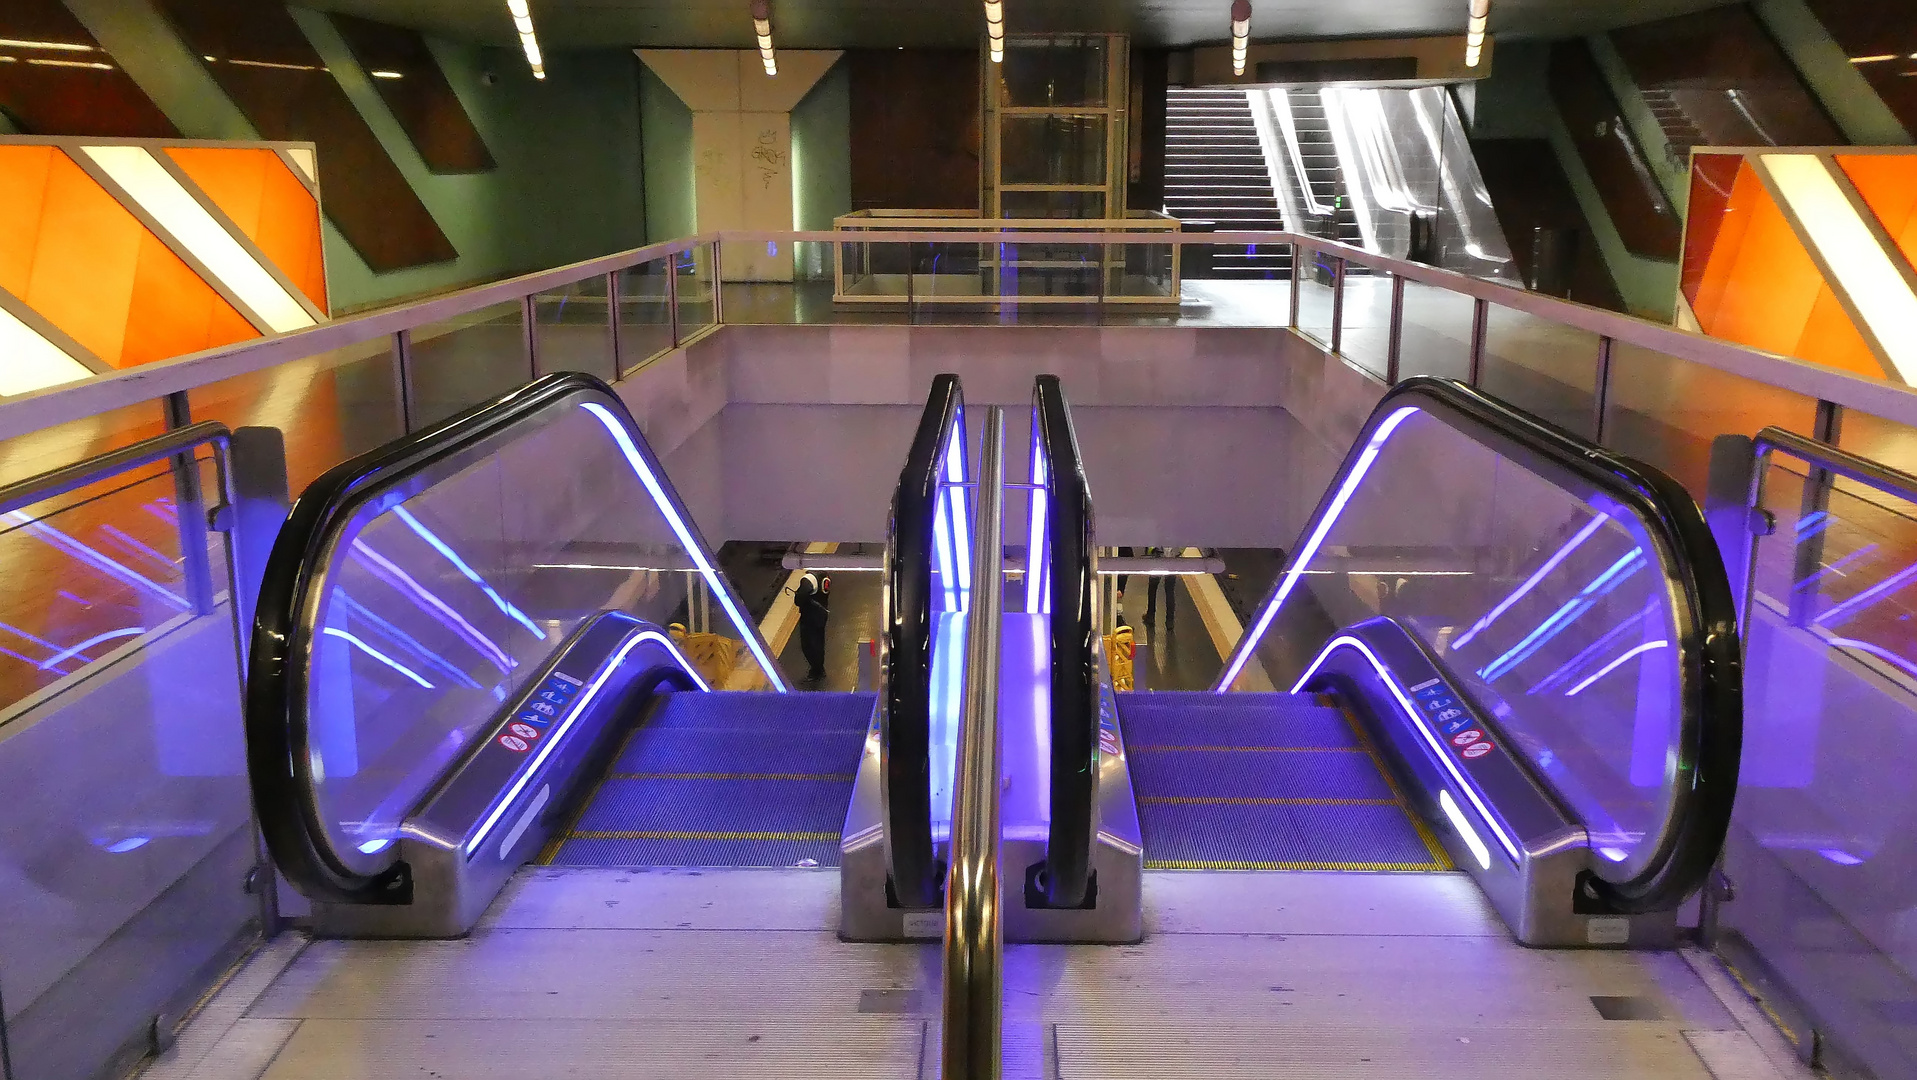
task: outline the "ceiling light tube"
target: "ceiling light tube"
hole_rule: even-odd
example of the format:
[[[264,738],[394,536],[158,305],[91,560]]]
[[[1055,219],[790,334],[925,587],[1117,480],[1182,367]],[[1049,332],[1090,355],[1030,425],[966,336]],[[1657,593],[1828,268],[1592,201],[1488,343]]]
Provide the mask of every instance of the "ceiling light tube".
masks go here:
[[[768,0],[752,0],[751,13],[757,45],[767,77],[775,76],[777,72],[776,62],[771,33],[770,9]]]
[[[1004,13],[1002,0],[986,0],[984,7],[987,28],[990,59],[994,63],[1002,63],[1004,54]]]
[[[1246,67],[1251,9],[1250,0],[1233,0],[1231,8],[1232,54],[1234,76],[1244,76]]]
[[[1477,67],[1481,61],[1482,48],[1488,27],[1490,0],[1470,0],[1465,57],[1466,67]]]
[[[520,41],[521,46],[535,79],[541,80],[545,78],[542,53],[537,41],[527,0],[506,0],[507,7]]]

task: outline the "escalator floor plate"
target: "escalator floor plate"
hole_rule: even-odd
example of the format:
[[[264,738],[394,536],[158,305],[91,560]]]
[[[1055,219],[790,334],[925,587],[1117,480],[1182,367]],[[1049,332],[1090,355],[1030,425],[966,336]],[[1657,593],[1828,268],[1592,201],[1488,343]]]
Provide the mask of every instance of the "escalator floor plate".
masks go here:
[[[790,867],[838,865],[842,828],[872,707],[870,694],[670,694],[636,730],[563,839],[541,860],[554,865],[587,866]]]
[[[1341,710],[1313,699],[1273,694],[1140,694],[1120,695],[1120,712],[1138,805],[1147,868],[1158,869],[1408,871],[1441,871],[1453,868],[1442,847],[1419,820],[1371,747]]]

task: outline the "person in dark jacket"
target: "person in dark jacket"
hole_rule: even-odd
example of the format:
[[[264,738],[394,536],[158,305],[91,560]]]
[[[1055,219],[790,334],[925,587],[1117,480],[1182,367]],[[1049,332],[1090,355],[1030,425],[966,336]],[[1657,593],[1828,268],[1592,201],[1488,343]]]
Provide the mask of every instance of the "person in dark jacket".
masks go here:
[[[795,605],[798,611],[800,649],[808,665],[808,682],[821,683],[825,676],[825,635],[829,612],[830,577],[807,571],[801,578],[795,593]]]

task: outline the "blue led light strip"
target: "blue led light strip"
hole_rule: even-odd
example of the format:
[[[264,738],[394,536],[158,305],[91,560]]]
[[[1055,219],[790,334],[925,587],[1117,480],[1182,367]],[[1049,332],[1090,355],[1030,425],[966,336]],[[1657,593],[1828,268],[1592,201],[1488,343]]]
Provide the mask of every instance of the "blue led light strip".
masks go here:
[[[788,693],[789,688],[773,659],[768,655],[753,626],[736,604],[731,592],[667,494],[662,485],[617,418],[606,407],[588,401],[580,406],[596,417],[612,436],[631,467],[646,489],[706,581],[710,590],[719,600],[775,690]]]
[[[661,644],[703,692],[711,688],[668,636],[656,630],[645,630],[631,638],[601,667],[599,672],[571,708],[563,722],[544,739],[538,750],[465,846],[465,853],[469,856],[481,847],[490,832],[554,751],[607,681],[620,667],[628,655],[641,644],[649,641]]]
[[[1635,547],[1604,571],[1577,595],[1568,601],[1510,650],[1476,673],[1488,682],[1499,679],[1538,651],[1617,586],[1632,576],[1645,565],[1643,550]]]
[[[434,685],[409,668],[363,641],[349,632],[339,628],[329,626],[324,629],[323,634],[339,638],[358,648],[374,659],[405,676],[423,688],[434,689]]]
[[[1030,492],[1027,555],[1025,580],[1027,613],[1037,614],[1048,610],[1048,599],[1045,588],[1049,559],[1048,547],[1049,467],[1043,444],[1038,411],[1034,408],[1030,476]]]
[[[104,555],[87,545],[21,510],[8,512],[6,518],[24,526],[27,530],[53,546],[125,584],[148,591],[181,610],[188,610],[190,606],[184,598],[152,580]]]
[[[480,589],[501,611],[527,628],[539,640],[546,640],[546,634],[521,611],[505,599],[450,547],[412,515],[403,505],[393,507],[393,511],[408,527],[448,560],[470,581]]]
[[[1386,418],[1368,443],[1316,527],[1287,565],[1275,592],[1250,631],[1243,636],[1215,691],[1219,693],[1227,692],[1249,661],[1256,646],[1293,590],[1306,566],[1310,563],[1377,457],[1384,444],[1403,421],[1421,410],[1414,406],[1406,406],[1395,411]]]
[[[1424,723],[1421,714],[1406,696],[1398,679],[1363,641],[1350,635],[1341,635],[1329,641],[1292,687],[1292,694],[1300,693],[1336,648],[1352,647],[1368,661],[1403,711],[1409,723],[1423,739],[1457,788],[1468,800],[1514,863],[1521,862],[1518,848],[1460,769],[1456,761]]]
[[[1894,574],[1877,584],[1834,606],[1814,619],[1814,623],[1838,622],[1852,613],[1902,586],[1917,575],[1917,565],[1913,565]]]
[[[1595,533],[1609,518],[1609,514],[1601,514],[1588,523],[1515,590],[1449,646],[1452,651],[1462,650],[1478,634],[1527,595],[1571,554]]]
[[[1647,652],[1668,647],[1670,642],[1663,640],[1641,644],[1627,651],[1596,672],[1566,691],[1565,697],[1575,696],[1608,674],[1633,658]]]
[[[504,673],[517,665],[514,659],[450,605],[422,585],[403,569],[359,539],[352,542],[352,551],[376,568],[376,575],[398,591],[411,594],[413,600],[422,608],[439,613],[435,618],[465,640]]]

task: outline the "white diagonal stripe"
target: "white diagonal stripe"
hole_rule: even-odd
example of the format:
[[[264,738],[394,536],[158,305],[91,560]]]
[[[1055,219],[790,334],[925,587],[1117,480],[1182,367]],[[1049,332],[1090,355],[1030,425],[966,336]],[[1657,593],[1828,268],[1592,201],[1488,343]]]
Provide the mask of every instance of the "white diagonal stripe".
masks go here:
[[[1917,298],[1904,275],[1840,187],[1823,158],[1808,154],[1764,154],[1758,158],[1835,279],[1829,283],[1847,297],[1904,382],[1917,384],[1917,337],[1909,329],[1917,324]]]
[[[186,248],[219,282],[279,334],[316,325],[313,317],[145,148],[137,146],[85,146],[83,151],[176,241]]]
[[[88,368],[4,308],[0,306],[0,396],[20,394],[85,378],[92,374]]]

